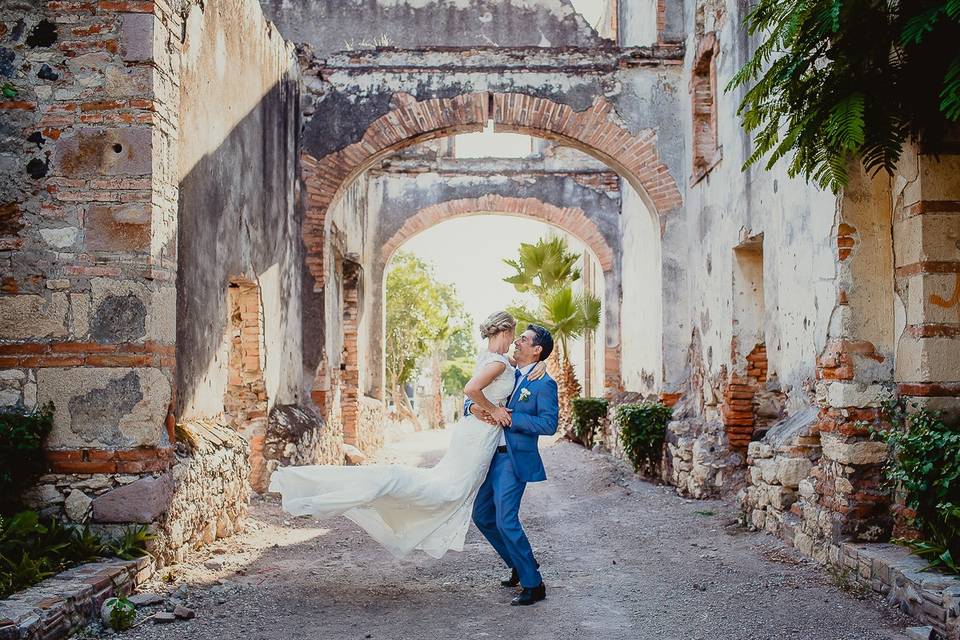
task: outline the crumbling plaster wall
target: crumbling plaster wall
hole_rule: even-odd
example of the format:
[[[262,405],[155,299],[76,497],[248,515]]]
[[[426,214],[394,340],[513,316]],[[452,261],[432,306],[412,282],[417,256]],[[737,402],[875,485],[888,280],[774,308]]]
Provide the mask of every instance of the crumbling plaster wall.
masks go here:
[[[837,197],[786,175],[786,163],[781,162],[768,171],[759,166],[742,173],[741,167],[751,148],[749,137],[740,125],[736,110],[743,92],[722,92],[751,49],[742,34],[738,3],[728,2],[722,19],[702,27],[707,31],[717,30],[720,49],[717,61],[718,141],[723,157],[707,176],[687,190],[687,197],[690,273],[692,327],[701,337],[702,351],[692,356],[703,360],[708,377],[719,376],[722,367],[744,369],[743,360],[731,364],[734,323],[732,298],[734,247],[748,239],[763,233],[764,330],[770,373],[775,373],[795,408],[811,402],[815,362],[826,341],[831,314],[836,303],[835,260],[830,240],[837,210]],[[688,64],[697,46],[698,33],[692,32],[687,38]],[[689,127],[690,117],[688,100],[684,100],[684,123]],[[685,159],[686,176],[690,176],[691,158]],[[753,345],[739,345],[747,353]]]
[[[398,96],[405,95],[418,101],[459,96],[476,92],[516,93],[548,99],[582,112],[602,98],[608,101],[623,127],[634,133],[646,128],[657,132],[662,159],[674,177],[681,175],[682,146],[677,143],[683,127],[675,119],[681,97],[681,72],[677,49],[565,51],[561,53],[548,49],[479,49],[455,51],[441,49],[361,51],[331,55],[309,72],[313,103],[304,134],[304,148],[317,159],[359,140],[372,122],[395,107]],[[323,82],[311,79],[319,73]]]
[[[325,360],[331,371],[338,371],[344,363],[343,302],[343,275],[338,269],[337,261],[345,259],[360,265],[360,324],[358,328],[362,335],[374,321],[368,311],[378,290],[374,280],[372,267],[378,247],[372,241],[380,212],[379,208],[370,204],[370,179],[368,173],[363,173],[354,180],[328,212],[327,222],[331,248],[326,257],[328,274],[332,276],[325,292],[325,321],[327,329],[325,337]],[[380,377],[373,371],[379,371],[380,356],[368,354],[366,344],[361,339],[358,348],[360,387],[367,394],[377,397],[372,380]],[[312,331],[312,327],[307,327],[307,336]]]
[[[296,194],[299,122],[299,68],[293,49],[262,16],[256,3],[239,0],[220,0],[192,6],[185,21],[180,102],[180,162],[178,310],[178,383],[181,415],[185,420],[220,413],[227,381],[229,342],[224,338],[228,323],[227,289],[233,277],[259,284],[263,322],[263,370],[269,404],[295,404],[300,396],[301,376],[300,274],[303,258]]]
[[[612,46],[612,41],[601,38],[567,0],[426,0],[400,1],[366,0],[261,0],[266,15],[275,22],[288,40],[310,44],[318,55],[354,48],[366,48],[384,36],[389,47],[412,48],[426,46],[468,47],[483,46],[592,47]]]

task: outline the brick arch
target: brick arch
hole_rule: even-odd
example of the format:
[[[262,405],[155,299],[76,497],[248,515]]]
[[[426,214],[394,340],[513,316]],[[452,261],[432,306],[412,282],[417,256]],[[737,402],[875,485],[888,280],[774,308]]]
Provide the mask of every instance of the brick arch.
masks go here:
[[[497,130],[521,133],[564,143],[579,149],[605,162],[619,172],[643,197],[651,211],[661,215],[681,205],[682,199],[678,186],[659,157],[656,131],[648,129],[633,134],[616,121],[610,105],[603,97],[598,97],[590,108],[577,112],[569,106],[544,98],[514,93],[475,92],[450,98],[440,98],[418,101],[408,94],[395,94],[391,110],[377,119],[369,126],[360,140],[317,160],[305,154],[303,161],[303,172],[307,190],[308,206],[303,228],[307,265],[315,280],[315,290],[321,290],[324,280],[323,256],[326,212],[341,191],[359,174],[379,159],[398,149],[428,140],[482,129],[491,118]]]
[[[381,248],[381,257],[384,265],[397,249],[415,235],[441,222],[459,217],[482,214],[501,214],[534,218],[565,230],[586,244],[596,257],[604,274],[614,269],[614,252],[601,234],[597,226],[580,208],[555,206],[535,198],[518,198],[489,194],[476,198],[467,198],[447,201],[425,207],[406,220],[402,226]]]

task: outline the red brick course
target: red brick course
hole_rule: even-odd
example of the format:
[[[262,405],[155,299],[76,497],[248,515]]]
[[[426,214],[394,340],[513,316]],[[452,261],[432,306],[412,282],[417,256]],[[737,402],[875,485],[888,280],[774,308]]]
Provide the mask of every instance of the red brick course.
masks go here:
[[[88,366],[93,367],[144,367],[171,368],[175,357],[175,345],[164,345],[151,341],[142,343],[105,344],[89,342],[21,343],[0,345],[0,366],[7,368],[39,368]]]
[[[173,447],[142,447],[134,449],[118,450],[94,449],[57,449],[44,451],[50,472],[55,473],[145,473],[167,470],[175,459]]]
[[[315,281],[314,290],[322,290],[325,277],[322,255],[325,240],[324,227],[326,211],[342,189],[358,174],[387,153],[423,141],[482,129],[489,119],[493,119],[497,130],[531,135],[562,142],[586,152],[608,163],[642,192],[660,215],[682,205],[682,197],[675,181],[659,158],[655,131],[645,130],[634,135],[614,121],[611,106],[601,97],[590,108],[576,113],[571,107],[550,100],[526,95],[478,92],[447,99],[432,99],[418,102],[405,95],[395,95],[393,110],[374,121],[359,141],[317,160],[307,157],[303,159],[302,168],[307,194],[307,215],[302,229],[307,252],[306,262]]]

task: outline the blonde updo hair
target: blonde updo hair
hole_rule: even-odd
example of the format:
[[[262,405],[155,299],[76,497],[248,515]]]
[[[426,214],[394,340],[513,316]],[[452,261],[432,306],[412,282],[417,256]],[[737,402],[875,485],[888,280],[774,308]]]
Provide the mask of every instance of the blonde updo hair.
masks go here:
[[[499,311],[490,315],[480,326],[480,333],[482,338],[489,338],[507,330],[513,331],[517,324],[513,316],[504,311]]]

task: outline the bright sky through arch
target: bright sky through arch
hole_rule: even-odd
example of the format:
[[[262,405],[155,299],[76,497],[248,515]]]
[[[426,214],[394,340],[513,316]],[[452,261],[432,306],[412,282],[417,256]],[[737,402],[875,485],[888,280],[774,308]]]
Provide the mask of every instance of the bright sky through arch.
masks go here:
[[[439,280],[454,284],[467,311],[471,314],[476,325],[493,312],[502,309],[520,298],[512,286],[502,281],[514,271],[502,261],[517,258],[520,242],[532,243],[556,230],[549,225],[535,220],[499,215],[478,215],[442,222],[424,231],[401,246],[399,250],[411,252],[433,265]]]
[[[581,14],[590,25],[596,29],[605,12],[606,6],[611,0],[571,0],[571,3],[579,14]]]

